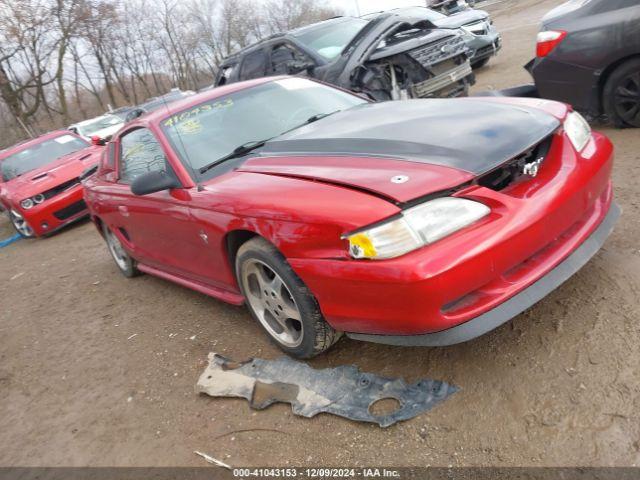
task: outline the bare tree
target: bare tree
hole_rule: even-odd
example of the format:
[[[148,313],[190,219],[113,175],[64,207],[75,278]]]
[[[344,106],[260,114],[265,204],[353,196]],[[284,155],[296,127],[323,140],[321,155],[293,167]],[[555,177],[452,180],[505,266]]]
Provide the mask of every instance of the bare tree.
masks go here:
[[[149,97],[165,93],[169,88],[196,89],[211,84],[221,61],[230,54],[274,32],[284,31],[333,16],[338,12],[321,0],[265,0],[259,3],[252,0],[0,0],[0,129],[12,131],[11,135],[0,135],[0,146],[15,138],[21,128],[22,136],[36,134],[46,129],[64,127],[68,123],[120,105],[138,103]]]

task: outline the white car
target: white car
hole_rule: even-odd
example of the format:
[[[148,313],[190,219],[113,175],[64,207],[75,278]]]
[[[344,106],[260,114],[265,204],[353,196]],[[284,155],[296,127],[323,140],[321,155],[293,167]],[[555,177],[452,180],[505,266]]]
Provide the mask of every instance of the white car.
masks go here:
[[[95,136],[108,140],[115,133],[124,125],[123,119],[115,115],[107,113],[107,114],[77,123],[69,126],[68,129],[74,132],[88,140]]]

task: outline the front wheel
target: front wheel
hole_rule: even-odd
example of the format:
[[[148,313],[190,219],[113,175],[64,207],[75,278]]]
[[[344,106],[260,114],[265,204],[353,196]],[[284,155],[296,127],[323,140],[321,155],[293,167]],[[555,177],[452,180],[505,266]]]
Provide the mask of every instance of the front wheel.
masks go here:
[[[324,320],[316,299],[286,261],[284,257],[275,247],[265,240],[258,237],[243,244],[239,250],[236,259],[236,273],[239,285],[251,314],[260,324],[275,344],[287,353],[298,358],[309,358],[325,351],[339,339],[340,333],[335,330]]]
[[[121,243],[114,233],[104,223],[102,227],[105,240],[109,250],[117,266],[123,275],[129,278],[134,277],[140,274],[139,270],[136,267],[136,263],[125,250]]]
[[[609,77],[603,90],[603,105],[605,113],[614,124],[618,127],[640,127],[640,59],[635,59],[626,62],[617,68]]]
[[[473,70],[481,68],[487,65],[490,60],[490,57],[486,57],[486,58],[473,62],[471,65]]]
[[[8,213],[11,222],[16,231],[24,238],[31,238],[35,236],[33,229],[31,227],[25,218],[18,212],[14,210],[10,210]]]

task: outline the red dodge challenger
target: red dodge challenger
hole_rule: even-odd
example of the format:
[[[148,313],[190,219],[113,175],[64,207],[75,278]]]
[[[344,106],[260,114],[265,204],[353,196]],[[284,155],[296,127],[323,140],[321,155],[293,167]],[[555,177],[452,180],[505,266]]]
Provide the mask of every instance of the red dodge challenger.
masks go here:
[[[0,155],[0,202],[18,233],[25,237],[39,236],[51,233],[68,224],[88,214],[84,201],[79,177],[84,170],[96,164],[103,147],[91,147],[87,141],[67,130],[51,132],[3,151]]]
[[[550,293],[586,263],[601,248],[620,212],[612,200],[611,174],[613,145],[564,104],[536,99],[479,98],[418,100],[372,103],[350,93],[308,79],[280,77],[233,84],[190,97],[132,122],[113,139],[96,173],[85,181],[85,198],[93,218],[121,272],[129,278],[143,271],[237,305],[244,303],[274,342],[291,355],[308,358],[329,348],[343,332],[355,339],[398,345],[448,345],[466,341],[496,328]]]

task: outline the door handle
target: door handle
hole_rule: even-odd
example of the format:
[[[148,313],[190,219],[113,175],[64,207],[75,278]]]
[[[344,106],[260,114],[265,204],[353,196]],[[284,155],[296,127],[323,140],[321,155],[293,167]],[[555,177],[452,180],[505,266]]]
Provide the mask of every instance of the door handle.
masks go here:
[[[129,212],[127,207],[122,205],[118,206],[118,208],[119,211],[122,216],[127,217],[129,216]]]

